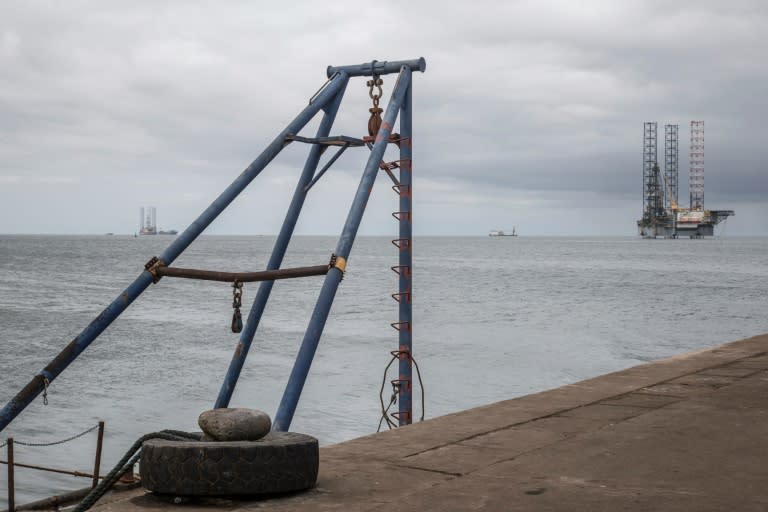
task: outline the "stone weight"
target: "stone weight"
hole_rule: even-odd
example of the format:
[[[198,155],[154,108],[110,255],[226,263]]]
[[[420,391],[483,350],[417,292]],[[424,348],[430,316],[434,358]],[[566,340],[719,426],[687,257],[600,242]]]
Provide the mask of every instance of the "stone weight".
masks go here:
[[[260,410],[244,408],[220,408],[203,412],[198,419],[198,423],[204,433],[214,440],[223,441],[255,441],[265,436],[271,430],[271,420],[268,414]]]

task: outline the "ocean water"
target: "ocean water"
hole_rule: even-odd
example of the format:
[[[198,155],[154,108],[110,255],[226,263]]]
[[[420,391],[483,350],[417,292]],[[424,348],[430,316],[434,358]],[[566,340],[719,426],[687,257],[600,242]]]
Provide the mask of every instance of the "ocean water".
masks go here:
[[[768,332],[768,238],[727,238],[704,240],[643,240],[636,238],[544,238],[522,237],[417,237],[414,243],[414,356],[421,370],[426,399],[423,405],[414,392],[414,415],[424,410],[427,418],[539,391],[668,356]],[[107,472],[139,435],[166,428],[194,430],[199,413],[212,407],[238,338],[229,331],[232,298],[229,284],[165,278],[147,291],[50,386],[47,407],[39,396],[0,436],[0,445],[9,435],[20,441],[39,443],[67,438],[103,420],[106,424],[103,470]],[[93,236],[0,236],[0,403],[5,404],[142,271],[144,263],[169,245],[171,237]],[[389,295],[397,291],[397,276],[389,269],[397,261],[397,251],[388,238],[360,237],[355,244],[291,428],[316,436],[323,446],[375,432],[380,421],[379,388],[397,338],[389,323],[397,321],[397,305]],[[230,406],[260,408],[274,415],[323,278],[277,281]],[[274,237],[201,237],[173,265],[233,271],[260,270],[266,265]],[[90,472],[95,451],[95,432],[68,443],[46,448],[15,446],[16,461]],[[87,479],[16,469],[16,502],[20,503],[89,485]],[[295,237],[284,266],[324,265],[336,245],[336,237]],[[0,477],[0,509],[8,503],[4,465]],[[244,285],[244,317],[258,284]]]

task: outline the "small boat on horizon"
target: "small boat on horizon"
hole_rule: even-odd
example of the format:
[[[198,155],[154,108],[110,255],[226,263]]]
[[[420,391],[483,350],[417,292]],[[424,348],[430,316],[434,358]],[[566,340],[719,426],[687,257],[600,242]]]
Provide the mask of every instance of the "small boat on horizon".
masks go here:
[[[518,236],[516,232],[515,228],[514,226],[512,232],[508,234],[506,233],[502,230],[491,230],[489,233],[489,237],[509,236],[515,237]]]

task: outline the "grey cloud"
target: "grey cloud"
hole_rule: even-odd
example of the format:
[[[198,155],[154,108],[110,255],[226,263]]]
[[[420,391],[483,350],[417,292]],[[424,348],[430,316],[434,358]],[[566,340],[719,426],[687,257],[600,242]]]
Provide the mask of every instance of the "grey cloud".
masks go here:
[[[40,187],[56,186],[43,179],[80,180],[79,197],[105,193],[127,211],[108,220],[126,227],[99,225],[96,232],[133,230],[134,210],[147,199],[139,184],[161,180],[174,186],[153,198],[179,209],[178,218],[194,218],[205,198],[215,197],[210,179],[222,187],[239,173],[290,120],[325,79],[326,65],[426,56],[428,72],[414,76],[416,177],[434,185],[428,192],[463,201],[448,191],[465,189],[477,220],[492,225],[499,211],[484,207],[483,197],[525,197],[529,215],[549,209],[553,202],[568,208],[589,208],[625,202],[619,213],[629,235],[640,208],[642,124],[645,120],[680,124],[681,182],[686,182],[688,121],[703,118],[707,124],[707,198],[734,210],[743,200],[753,205],[768,193],[762,126],[767,113],[762,98],[768,74],[761,62],[767,44],[768,10],[761,1],[714,2],[488,2],[472,3],[394,2],[351,9],[349,5],[296,2],[289,7],[248,3],[135,2],[118,4],[12,2],[0,21],[0,211],[0,233],[43,229],[45,214],[32,226],[11,214],[16,200]],[[365,128],[369,100],[363,83],[352,81],[337,122],[339,133],[360,136]],[[345,156],[332,172],[354,184],[365,153]],[[303,164],[301,148],[290,147],[273,173],[288,176]],[[51,189],[46,191],[48,218],[74,203]],[[253,226],[230,219],[226,226],[249,233]],[[420,228],[422,232],[445,232],[437,220]],[[90,180],[107,180],[113,187],[103,190],[89,187]],[[169,196],[178,187],[178,195],[199,200],[179,202]],[[765,227],[740,219],[746,232]],[[444,224],[464,226],[448,212]],[[390,92],[395,77],[385,77],[385,89]],[[320,200],[338,202],[331,194]],[[441,202],[436,195],[421,200]],[[28,181],[11,181],[22,174]]]

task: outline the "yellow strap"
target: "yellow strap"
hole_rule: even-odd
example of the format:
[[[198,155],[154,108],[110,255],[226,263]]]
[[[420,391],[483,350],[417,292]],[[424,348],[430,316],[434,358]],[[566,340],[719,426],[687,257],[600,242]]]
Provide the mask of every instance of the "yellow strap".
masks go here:
[[[340,256],[336,256],[334,266],[334,267],[338,268],[343,274],[345,272],[346,264],[346,259]]]

